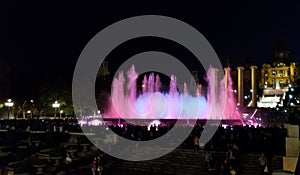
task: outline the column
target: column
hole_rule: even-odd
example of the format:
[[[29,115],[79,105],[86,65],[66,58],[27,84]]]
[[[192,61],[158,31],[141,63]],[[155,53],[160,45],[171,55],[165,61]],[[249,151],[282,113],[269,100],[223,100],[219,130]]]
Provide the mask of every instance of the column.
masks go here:
[[[241,67],[237,67],[238,73],[238,102],[240,106],[244,106],[244,88],[243,77],[243,73],[244,67],[240,66]]]
[[[257,100],[256,95],[257,97],[257,92],[256,77],[256,72],[257,66],[252,66],[250,67],[251,71],[251,86],[252,92],[251,96],[252,94],[252,98],[251,101],[252,99],[251,107],[256,107],[257,105]]]
[[[228,78],[230,75],[229,76],[230,72],[229,73],[230,69],[231,68],[227,67],[225,69],[224,67],[225,76],[224,74],[225,78],[225,91],[227,94],[228,88],[228,83],[229,85]]]

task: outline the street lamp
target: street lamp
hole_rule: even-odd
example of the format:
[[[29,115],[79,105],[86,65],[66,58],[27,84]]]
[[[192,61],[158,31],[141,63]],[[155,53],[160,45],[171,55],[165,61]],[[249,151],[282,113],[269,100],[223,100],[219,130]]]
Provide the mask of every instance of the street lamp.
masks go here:
[[[55,116],[56,118],[56,112],[57,108],[61,107],[59,106],[61,105],[57,102],[59,101],[55,101],[52,105],[52,106],[55,110],[54,118]]]
[[[5,103],[4,103],[7,108],[8,106],[8,118],[9,120],[10,110],[10,109],[14,104],[11,99],[7,99],[9,100]]]
[[[29,110],[28,109],[27,114],[30,115],[30,119],[32,119],[32,112],[33,111]]]
[[[63,110],[60,110],[60,119],[62,114],[63,114]]]
[[[98,117],[102,116],[101,115],[101,111],[99,110],[96,112],[98,113]]]

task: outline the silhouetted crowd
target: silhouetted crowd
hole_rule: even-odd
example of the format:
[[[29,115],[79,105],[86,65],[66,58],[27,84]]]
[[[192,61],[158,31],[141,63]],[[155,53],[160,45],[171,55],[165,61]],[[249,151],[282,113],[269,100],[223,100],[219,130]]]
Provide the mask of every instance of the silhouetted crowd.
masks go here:
[[[170,145],[175,140],[181,142],[180,148],[185,149],[199,149],[195,147],[195,137],[198,138],[205,132],[211,132],[208,128],[213,126],[208,126],[201,122],[196,123],[194,127],[184,123],[175,126],[175,121],[165,121],[158,125],[153,125],[149,126],[145,125],[140,126],[133,123],[129,123],[124,121],[122,123],[114,122],[108,122],[105,124],[97,126],[90,126],[86,125],[80,126],[76,120],[0,120],[0,129],[4,129],[15,132],[22,131],[34,131],[57,132],[65,133],[70,132],[93,132],[103,136],[112,132],[112,131],[123,137],[133,140],[141,140],[139,141],[151,140],[162,136],[166,134],[166,138],[170,138]],[[253,153],[259,153],[264,152],[268,155],[284,155],[285,147],[285,138],[287,135],[287,131],[283,126],[279,127],[276,126],[272,127],[237,126],[232,126],[222,127],[221,125],[214,128],[217,129],[208,143],[198,143],[198,147],[205,145],[205,150],[228,151],[228,146],[234,144],[238,146],[240,152]],[[199,138],[197,142],[202,141]]]

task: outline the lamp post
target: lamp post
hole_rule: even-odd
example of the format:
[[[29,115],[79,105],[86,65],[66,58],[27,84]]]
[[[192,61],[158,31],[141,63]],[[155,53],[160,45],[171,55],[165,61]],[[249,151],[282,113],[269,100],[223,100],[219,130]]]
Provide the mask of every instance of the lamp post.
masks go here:
[[[30,119],[32,119],[33,115],[33,114],[34,108],[33,110],[34,106],[34,101],[32,98],[30,101]]]
[[[62,113],[63,115],[63,110],[60,110],[60,120],[61,118]]]
[[[27,114],[30,115],[30,119],[32,119],[32,112],[33,111],[29,110],[28,109]]]
[[[52,105],[52,106],[55,110],[54,118],[55,117],[56,119],[56,112],[57,108],[61,107],[59,106],[61,105],[57,102],[59,101],[55,101]]]
[[[9,119],[10,111],[10,109],[14,104],[11,99],[8,99],[8,100],[5,104],[6,107],[8,107],[8,115],[7,119]]]

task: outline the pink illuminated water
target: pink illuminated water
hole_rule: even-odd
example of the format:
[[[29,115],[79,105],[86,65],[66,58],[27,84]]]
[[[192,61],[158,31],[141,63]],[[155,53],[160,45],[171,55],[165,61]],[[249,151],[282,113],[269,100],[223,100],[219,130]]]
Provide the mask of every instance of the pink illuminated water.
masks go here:
[[[160,92],[161,84],[159,76],[152,73],[147,76],[145,75],[142,81],[141,89],[141,93],[137,95],[137,81],[138,74],[133,65],[127,73],[127,77],[125,79],[123,72],[119,73],[118,77],[114,79],[112,89],[110,109],[102,115],[105,118],[141,119],[241,119],[240,115],[236,108],[236,101],[233,94],[232,87],[232,80],[230,76],[230,71],[228,68],[226,74],[229,76],[222,77],[218,77],[217,70],[211,67],[207,73],[207,78],[208,86],[206,95],[202,90],[202,85],[196,85],[196,92],[190,93],[186,83],[183,84],[183,92],[179,92],[175,75],[170,76],[169,92],[165,93]]]

